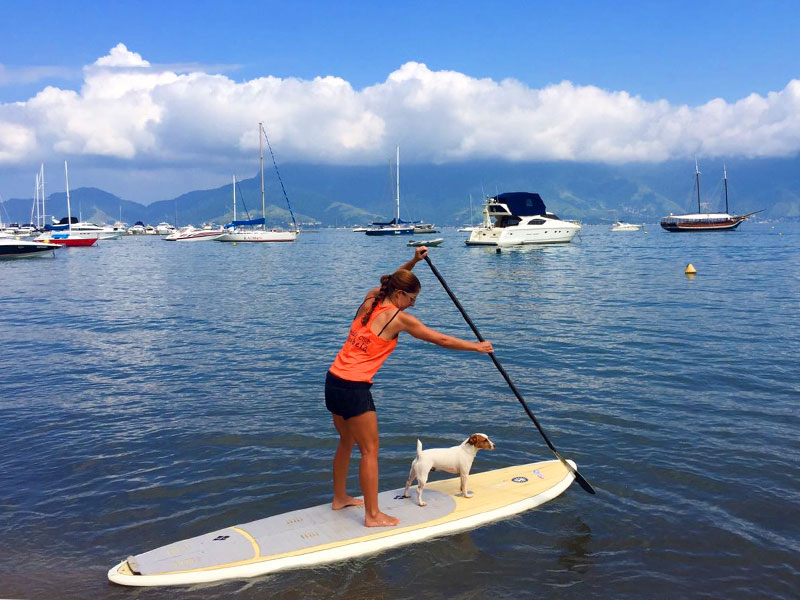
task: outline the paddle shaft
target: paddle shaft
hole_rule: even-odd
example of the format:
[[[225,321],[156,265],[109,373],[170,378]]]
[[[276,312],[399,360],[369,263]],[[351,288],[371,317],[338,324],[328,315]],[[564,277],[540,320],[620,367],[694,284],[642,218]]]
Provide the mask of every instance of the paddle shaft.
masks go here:
[[[495,366],[503,377],[531,420],[538,430],[549,448],[554,454],[574,475],[580,486],[588,493],[595,495],[595,491],[588,481],[559,454],[525,400],[493,352],[488,354]],[[455,295],[428,256],[424,256],[425,260],[465,320],[480,342],[485,341],[477,328]]]

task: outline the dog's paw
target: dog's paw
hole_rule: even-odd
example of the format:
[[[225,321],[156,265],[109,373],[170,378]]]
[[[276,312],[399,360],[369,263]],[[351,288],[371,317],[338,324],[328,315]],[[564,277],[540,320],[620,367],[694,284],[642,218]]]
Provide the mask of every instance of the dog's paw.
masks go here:
[[[424,501],[420,500],[419,502],[419,506],[423,507],[427,505],[428,504]]]
[[[465,498],[470,498],[473,496],[473,492],[469,491],[465,492],[463,492],[462,495]]]
[[[408,498],[410,497],[408,493],[404,493],[402,497],[404,498]]]

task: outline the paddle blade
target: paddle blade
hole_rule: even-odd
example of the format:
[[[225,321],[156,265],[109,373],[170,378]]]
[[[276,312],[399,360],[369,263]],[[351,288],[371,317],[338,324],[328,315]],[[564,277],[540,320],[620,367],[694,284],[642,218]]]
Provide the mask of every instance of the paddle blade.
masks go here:
[[[582,488],[588,493],[593,495],[596,494],[595,490],[583,476],[576,470],[574,470],[575,479]]]

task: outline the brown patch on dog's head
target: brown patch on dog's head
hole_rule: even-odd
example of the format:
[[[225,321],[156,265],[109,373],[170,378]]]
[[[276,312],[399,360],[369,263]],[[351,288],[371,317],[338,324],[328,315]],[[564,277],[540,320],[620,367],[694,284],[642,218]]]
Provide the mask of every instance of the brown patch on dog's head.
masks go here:
[[[493,443],[486,434],[478,433],[474,433],[468,439],[467,443],[474,446],[478,449],[494,450],[495,447]]]

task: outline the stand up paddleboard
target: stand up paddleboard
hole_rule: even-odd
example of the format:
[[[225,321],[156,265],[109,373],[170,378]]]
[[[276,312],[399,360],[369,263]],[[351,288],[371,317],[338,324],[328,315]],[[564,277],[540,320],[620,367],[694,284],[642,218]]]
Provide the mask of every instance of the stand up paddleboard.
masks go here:
[[[427,506],[418,507],[415,487],[409,490],[410,498],[402,498],[403,488],[379,493],[379,505],[386,513],[399,517],[401,523],[396,527],[365,528],[363,507],[349,507],[334,512],[327,504],[286,513],[231,527],[162,547],[124,560],[108,572],[109,581],[128,586],[154,586],[181,585],[257,576],[281,570],[315,565],[346,559],[475,527],[531,509],[558,496],[569,487],[576,476],[561,461],[552,460],[473,474],[469,477],[470,499],[460,495],[460,478],[428,482],[423,493]]]

